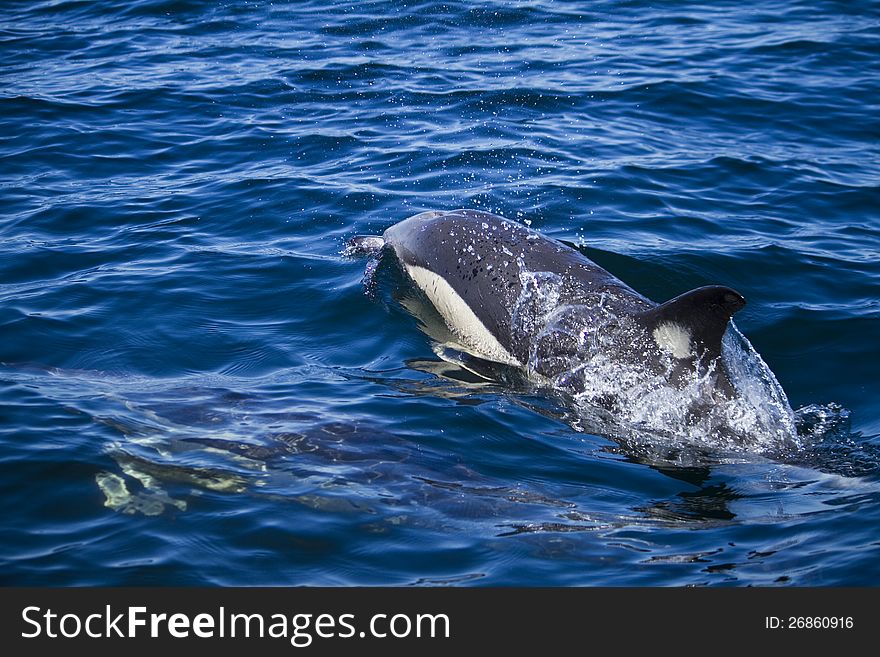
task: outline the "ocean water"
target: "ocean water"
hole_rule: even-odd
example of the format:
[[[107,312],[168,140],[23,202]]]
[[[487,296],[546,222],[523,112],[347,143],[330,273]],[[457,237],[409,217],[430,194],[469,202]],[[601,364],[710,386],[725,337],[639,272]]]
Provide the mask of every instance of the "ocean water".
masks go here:
[[[851,586],[880,584],[880,26],[878,3],[782,0],[762,2],[352,2],[63,0],[4,2],[0,9],[0,453],[3,511],[0,583],[24,585],[420,585]],[[797,444],[781,449],[644,449],[583,427],[575,410],[544,390],[474,377],[438,357],[436,346],[389,290],[364,289],[365,262],[342,255],[348,237],[376,233],[417,212],[461,207],[495,212],[571,244],[647,297],[660,302],[701,284],[728,284],[749,300],[735,322],[782,386],[795,414]]]

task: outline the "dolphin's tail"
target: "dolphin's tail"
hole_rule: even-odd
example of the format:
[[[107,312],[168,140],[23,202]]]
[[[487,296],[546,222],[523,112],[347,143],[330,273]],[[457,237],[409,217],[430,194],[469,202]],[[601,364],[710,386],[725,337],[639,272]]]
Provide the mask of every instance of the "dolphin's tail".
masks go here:
[[[358,235],[349,239],[343,252],[343,255],[351,257],[372,257],[377,256],[386,243],[382,236],[368,235]]]

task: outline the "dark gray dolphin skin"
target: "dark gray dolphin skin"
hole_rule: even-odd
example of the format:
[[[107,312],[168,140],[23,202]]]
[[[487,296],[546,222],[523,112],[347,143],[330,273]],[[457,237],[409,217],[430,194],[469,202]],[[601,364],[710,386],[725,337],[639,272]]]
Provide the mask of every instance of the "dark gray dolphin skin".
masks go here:
[[[734,394],[721,360],[721,341],[732,315],[746,305],[743,296],[726,286],[711,286],[695,289],[662,304],[652,302],[571,247],[503,217],[476,210],[427,211],[393,225],[380,237],[354,237],[349,243],[350,252],[382,254],[393,252],[402,269],[433,305],[465,351],[484,359],[516,366],[546,377],[553,377],[576,361],[602,349],[621,362],[642,362],[655,373],[664,373],[672,385],[679,386],[695,374],[714,373],[716,388],[727,398]]]

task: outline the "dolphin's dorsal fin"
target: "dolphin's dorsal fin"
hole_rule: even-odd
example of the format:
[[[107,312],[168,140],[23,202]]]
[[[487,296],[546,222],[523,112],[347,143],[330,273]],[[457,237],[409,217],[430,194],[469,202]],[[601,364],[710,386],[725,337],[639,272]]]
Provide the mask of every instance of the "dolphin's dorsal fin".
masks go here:
[[[707,286],[692,290],[639,315],[643,324],[660,347],[680,359],[699,357],[713,359],[721,354],[721,341],[731,317],[746,305],[745,299],[737,292],[725,286]]]

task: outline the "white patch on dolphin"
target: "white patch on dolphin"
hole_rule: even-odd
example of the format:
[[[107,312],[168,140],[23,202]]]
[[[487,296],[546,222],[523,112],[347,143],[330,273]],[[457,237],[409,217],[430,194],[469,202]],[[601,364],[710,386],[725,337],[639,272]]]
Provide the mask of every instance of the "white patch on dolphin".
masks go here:
[[[665,322],[658,325],[653,331],[652,335],[657,345],[662,349],[669,352],[672,356],[678,359],[685,359],[693,356],[691,335],[690,331],[678,323],[670,322]]]
[[[444,319],[450,329],[468,349],[487,359],[510,365],[521,366],[520,361],[511,354],[486,327],[469,306],[444,278],[427,269],[415,265],[405,264],[406,270],[409,276],[428,297],[431,302]]]

